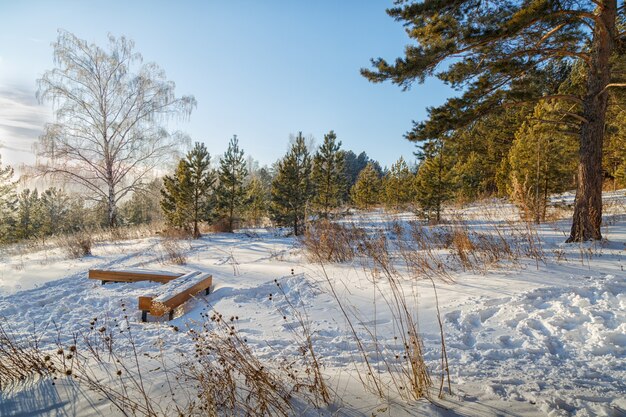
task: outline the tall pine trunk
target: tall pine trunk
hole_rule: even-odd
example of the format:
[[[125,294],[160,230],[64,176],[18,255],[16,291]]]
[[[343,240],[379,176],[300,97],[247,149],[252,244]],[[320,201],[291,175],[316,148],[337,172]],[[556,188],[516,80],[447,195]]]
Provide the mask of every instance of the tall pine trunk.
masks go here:
[[[578,173],[578,181],[571,232],[567,242],[578,242],[601,239],[602,207],[602,156],[605,120],[608,101],[608,94],[606,88],[610,81],[610,59],[614,46],[616,14],[617,10],[616,0],[604,0],[598,8],[598,17],[595,25],[592,49],[592,61],[588,71],[587,88],[587,93],[583,101],[583,117],[586,119],[581,128]]]

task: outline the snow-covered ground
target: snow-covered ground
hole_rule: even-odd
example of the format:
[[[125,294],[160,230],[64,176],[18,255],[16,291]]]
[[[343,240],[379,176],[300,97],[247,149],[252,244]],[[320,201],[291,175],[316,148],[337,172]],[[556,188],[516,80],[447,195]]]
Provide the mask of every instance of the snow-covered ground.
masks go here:
[[[53,348],[90,328],[93,320],[122,323],[127,315],[140,356],[194,354],[194,344],[187,329],[199,329],[206,320],[204,312],[212,308],[226,317],[237,316],[236,328],[258,357],[269,362],[297,356],[299,347],[294,338],[299,323],[288,312],[292,303],[309,318],[314,346],[333,396],[334,405],[320,410],[299,410],[297,414],[363,416],[431,415],[612,416],[626,415],[626,274],[623,269],[626,256],[626,206],[623,192],[608,194],[605,199],[611,201],[603,231],[607,241],[600,244],[563,244],[570,224],[565,220],[539,226],[541,262],[521,254],[515,261],[507,260],[486,268],[466,268],[456,265],[450,249],[437,249],[449,269],[448,278],[432,281],[411,279],[398,263],[403,293],[417,313],[425,358],[436,387],[439,383],[441,346],[436,300],[441,313],[452,382],[452,395],[430,401],[403,401],[391,392],[387,402],[364,390],[354,369],[363,369],[363,359],[330,288],[331,283],[370,353],[373,368],[382,372],[400,351],[396,318],[388,303],[391,288],[384,275],[367,268],[361,260],[321,266],[309,260],[298,241],[269,229],[229,234],[213,234],[181,243],[188,262],[180,266],[166,263],[159,237],[95,245],[92,256],[72,261],[60,250],[2,256],[0,266],[0,320],[19,336],[35,333],[43,347]],[[102,285],[87,278],[89,268],[142,268],[183,272],[196,270],[213,274],[214,289],[209,296],[190,301],[171,323],[160,319],[141,324],[141,314],[136,308],[137,298],[160,285],[147,282]],[[41,379],[0,393],[0,415],[111,415],[112,408],[96,395],[61,383],[54,386]],[[455,216],[466,221],[471,231],[494,234],[494,226],[519,234],[526,227],[511,221],[515,209],[504,203],[495,201],[456,210]],[[370,231],[393,229],[393,223],[405,225],[414,220],[410,214],[390,215],[378,212],[354,214],[341,222],[359,225]],[[147,378],[156,393],[163,382],[156,378]]]

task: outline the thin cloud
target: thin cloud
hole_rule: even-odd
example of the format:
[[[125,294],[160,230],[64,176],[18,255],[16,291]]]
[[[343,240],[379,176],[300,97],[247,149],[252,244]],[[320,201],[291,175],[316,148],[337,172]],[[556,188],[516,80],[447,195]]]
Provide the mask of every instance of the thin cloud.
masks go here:
[[[7,151],[19,152],[21,155],[9,152],[16,163],[29,163],[35,160],[32,151],[33,145],[42,133],[45,123],[51,119],[51,112],[49,108],[38,103],[36,99],[34,90],[30,90],[23,87],[0,85],[0,150]]]

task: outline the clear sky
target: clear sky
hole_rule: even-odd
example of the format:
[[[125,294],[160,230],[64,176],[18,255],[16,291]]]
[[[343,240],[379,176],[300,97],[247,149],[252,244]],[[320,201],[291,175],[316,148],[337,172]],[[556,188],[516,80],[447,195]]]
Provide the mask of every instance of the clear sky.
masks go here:
[[[441,104],[453,92],[434,79],[407,92],[392,84],[372,84],[359,75],[359,68],[369,65],[369,58],[380,56],[391,60],[400,55],[409,40],[402,26],[386,15],[385,9],[393,4],[390,0],[307,0],[151,1],[68,1],[0,0],[0,152],[4,163],[18,164],[33,161],[32,145],[52,115],[49,105],[40,106],[35,99],[36,79],[53,66],[51,42],[56,39],[58,28],[63,28],[86,40],[105,46],[107,33],[132,39],[146,62],[156,62],[177,85],[177,95],[194,94],[199,104],[188,121],[176,126],[190,135],[193,141],[203,141],[214,156],[223,153],[231,136],[236,133],[244,150],[262,164],[270,164],[286,153],[289,133],[301,132],[315,137],[318,145],[329,130],[334,130],[346,149],[365,153],[387,166],[401,156],[412,161],[415,147],[401,136],[411,127],[411,120],[423,120],[427,107]]]

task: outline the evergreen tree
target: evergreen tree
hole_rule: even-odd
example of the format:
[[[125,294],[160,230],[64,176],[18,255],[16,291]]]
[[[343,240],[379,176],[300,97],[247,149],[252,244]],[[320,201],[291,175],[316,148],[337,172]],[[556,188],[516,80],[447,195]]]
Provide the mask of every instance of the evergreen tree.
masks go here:
[[[90,228],[96,223],[93,220],[93,212],[96,211],[96,215],[98,215],[97,210],[95,210],[91,207],[86,209],[83,195],[71,194],[73,195],[69,195],[69,208],[63,232],[64,231],[69,232],[76,232]],[[102,224],[103,218],[106,222],[106,206],[100,203],[100,221],[98,225]]]
[[[611,180],[613,192],[619,187],[626,187],[626,111],[620,109],[611,109],[612,117],[611,123],[607,125],[605,144],[603,155],[603,167],[607,176]]]
[[[485,177],[484,175],[485,169],[483,162],[476,152],[470,152],[468,156],[463,160],[458,160],[452,169],[453,181],[457,185],[457,190],[455,200],[463,202],[472,201],[477,199],[483,190],[481,185]]]
[[[362,74],[375,83],[390,80],[406,89],[415,81],[421,82],[434,74],[452,86],[463,90],[463,96],[449,99],[446,104],[429,110],[429,120],[416,124],[407,137],[412,140],[433,140],[470,124],[485,114],[502,108],[502,104],[543,101],[552,98],[567,101],[569,105],[554,122],[562,124],[580,136],[577,193],[569,242],[601,239],[602,205],[602,153],[608,101],[610,88],[623,86],[623,71],[615,62],[616,55],[622,53],[623,35],[616,26],[623,23],[622,5],[618,8],[618,0],[569,1],[524,0],[515,2],[478,2],[474,0],[452,1],[401,1],[387,11],[392,17],[406,25],[407,32],[418,44],[405,47],[405,56],[390,64],[382,58],[373,60],[374,70],[362,69]],[[544,81],[558,75],[560,64],[574,62],[582,66],[584,78],[581,91],[559,91],[557,84],[550,88]],[[450,64],[443,71],[437,69],[446,63]]]
[[[545,219],[549,195],[567,190],[575,185],[576,161],[577,142],[575,137],[557,129],[553,125],[543,122],[552,118],[551,114],[557,112],[555,103],[545,102],[537,105],[533,115],[522,126],[517,134],[509,155],[510,173],[509,194],[525,213],[527,219],[539,223]]]
[[[124,202],[119,209],[123,220],[126,224],[133,225],[148,224],[159,221],[163,219],[159,204],[159,199],[163,186],[163,182],[159,177],[150,182],[143,188],[134,192],[130,199]]]
[[[471,124],[450,134],[439,137],[437,141],[444,143],[447,155],[454,155],[454,161],[450,161],[453,165],[452,169],[455,183],[457,187],[455,198],[461,201],[471,201],[482,195],[488,195],[497,194],[506,195],[506,187],[499,190],[497,184],[498,171],[502,160],[507,158],[515,134],[528,115],[532,113],[532,106],[521,105],[502,109],[488,114]],[[507,171],[504,177],[508,177]]]
[[[301,131],[288,152],[282,160],[278,162],[276,175],[272,183],[270,212],[273,220],[280,225],[292,225],[294,236],[299,234],[307,215],[307,208],[313,193],[313,185],[311,179],[312,164],[310,155]]]
[[[341,205],[345,191],[345,177],[344,154],[340,149],[341,145],[341,141],[337,142],[336,134],[332,130],[324,136],[324,142],[317,152],[314,158],[312,178],[315,188],[315,194],[313,200],[313,204],[316,210],[322,217],[327,218],[332,210],[335,209]]]
[[[382,184],[379,174],[373,163],[368,163],[364,169],[360,172],[357,180],[351,191],[351,197],[354,204],[358,207],[366,210],[380,202],[380,196]]]
[[[239,149],[237,136],[235,134],[229,143],[227,151],[221,159],[218,177],[219,177],[219,184],[216,191],[217,199],[217,208],[221,215],[227,219],[228,225],[228,231],[232,232],[235,221],[245,201],[246,191],[244,186],[244,182],[248,173],[243,149]]]
[[[41,233],[42,219],[42,214],[39,196],[37,189],[33,190],[25,189],[19,194],[18,201],[17,223],[15,233],[17,239],[28,239],[37,236]]]
[[[383,179],[382,188],[382,199],[386,207],[396,210],[403,208],[414,200],[414,177],[403,157],[400,157],[399,160],[392,164],[391,168],[387,174]]]
[[[454,184],[451,170],[449,169],[447,157],[441,141],[431,143],[425,146],[425,152],[422,156],[423,160],[420,165],[414,181],[415,199],[419,207],[421,214],[425,216],[431,223],[438,223],[441,221],[441,214],[443,210],[443,204],[453,198],[454,192]]]
[[[175,172],[173,176],[164,176],[163,183],[164,188],[161,192],[162,196],[160,205],[167,222],[169,225],[183,230],[188,233],[192,231],[189,222],[193,215],[192,203],[193,199],[193,194],[190,169],[188,164],[184,159],[180,159]]]
[[[71,231],[71,227],[69,222],[69,218],[71,201],[70,197],[62,190],[57,188],[50,188],[41,193],[40,199],[40,208],[42,215],[41,236],[50,236]]]
[[[13,179],[14,171],[11,166],[7,166],[3,167],[1,157],[0,158],[0,243],[4,242],[8,242],[13,238],[11,233],[15,224],[15,213],[17,201],[17,197],[15,191],[16,187],[16,183]]]
[[[361,171],[366,167],[368,163],[372,163],[379,175],[382,177],[383,171],[379,163],[369,158],[369,157],[365,152],[361,152],[358,156],[352,151],[344,151],[344,161],[347,190],[349,192],[355,184]]]
[[[264,189],[270,191],[272,183],[274,178],[272,170],[266,167],[263,167],[253,173],[253,177],[259,180],[263,188]]]
[[[194,148],[187,154],[185,159],[180,159],[174,176],[164,176],[163,183],[161,206],[167,221],[171,225],[192,233],[194,238],[200,237],[199,226],[200,221],[210,221],[214,204],[213,195],[213,187],[215,180],[215,173],[210,167],[210,156],[204,144],[196,143]]]
[[[247,220],[257,227],[262,224],[262,220],[268,215],[268,211],[270,198],[270,188],[266,186],[258,176],[254,175],[251,179],[246,188],[245,205],[244,203],[245,211],[245,216]]]

